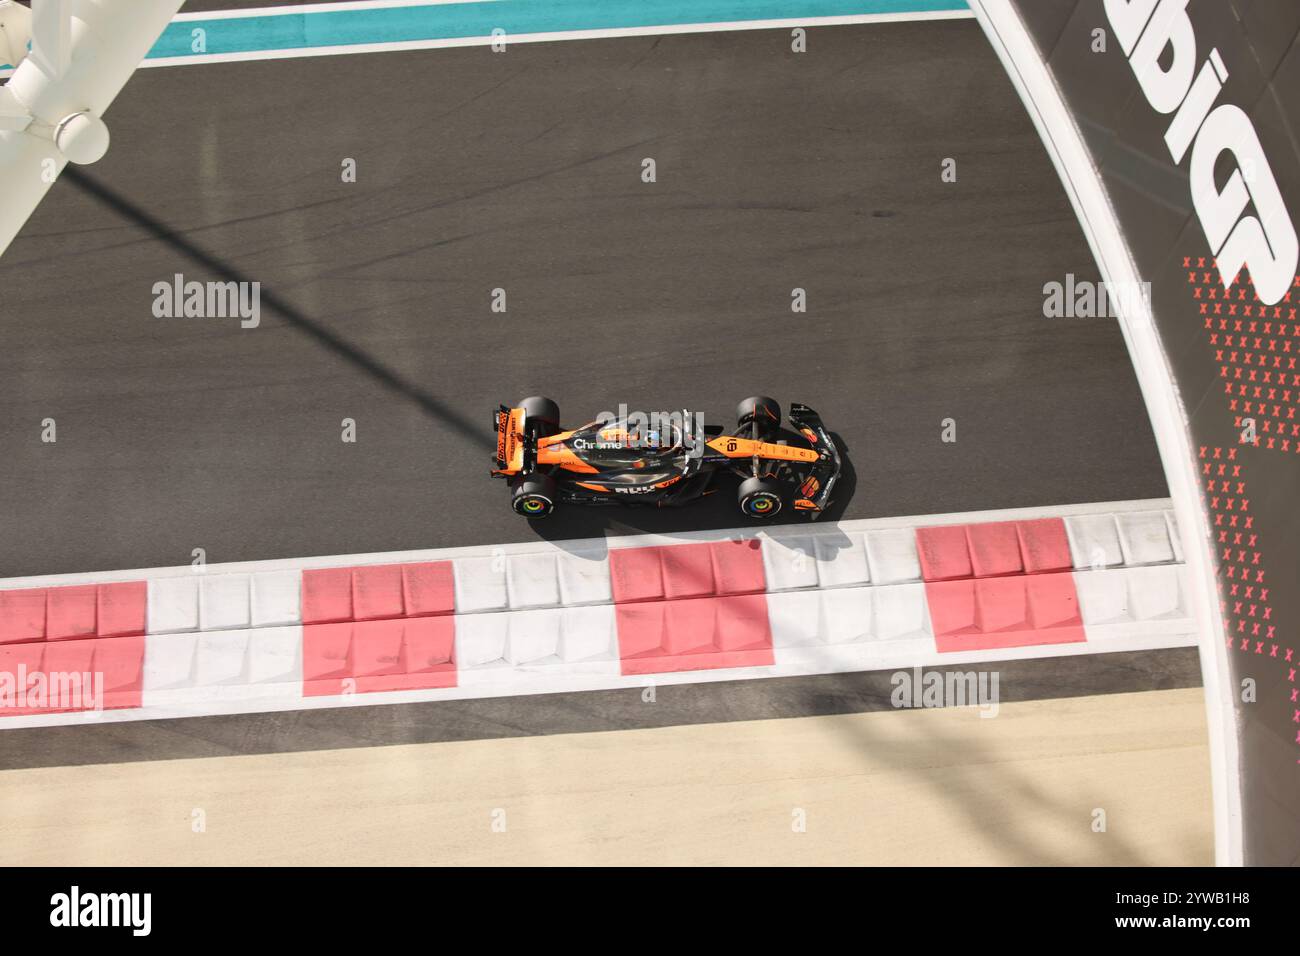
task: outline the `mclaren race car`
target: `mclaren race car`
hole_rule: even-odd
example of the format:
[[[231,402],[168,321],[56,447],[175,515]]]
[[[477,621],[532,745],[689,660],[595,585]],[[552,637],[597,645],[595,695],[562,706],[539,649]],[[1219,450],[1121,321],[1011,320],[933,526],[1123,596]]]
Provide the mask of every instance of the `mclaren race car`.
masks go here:
[[[492,416],[498,444],[492,474],[510,482],[513,510],[530,519],[548,517],[558,504],[642,504],[663,507],[685,505],[717,490],[714,480],[722,473],[733,473],[741,478],[737,492],[739,509],[751,518],[772,518],[788,505],[814,519],[826,508],[841,469],[840,453],[817,413],[803,404],[791,404],[789,418],[794,432],[782,431],[780,405],[769,397],[748,397],[738,405],[736,427],[728,433],[720,426],[705,427],[701,416],[687,411],[607,414],[583,427],[564,430],[555,401],[540,397],[526,398],[513,407],[502,405]]]

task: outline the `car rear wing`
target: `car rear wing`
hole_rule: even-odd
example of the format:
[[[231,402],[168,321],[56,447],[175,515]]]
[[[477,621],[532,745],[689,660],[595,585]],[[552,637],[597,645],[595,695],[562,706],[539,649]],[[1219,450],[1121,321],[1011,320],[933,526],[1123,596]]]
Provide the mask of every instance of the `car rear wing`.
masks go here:
[[[797,403],[791,403],[788,416],[790,421],[818,454],[818,460],[810,469],[808,475],[799,487],[794,506],[796,510],[810,513],[810,519],[815,520],[830,503],[832,491],[841,473],[842,461],[839,449],[817,413],[810,407]]]
[[[494,428],[497,438],[497,448],[494,462],[493,475],[512,475],[520,473],[524,468],[526,439],[524,428],[525,413],[523,408],[511,408],[502,404],[493,415]]]

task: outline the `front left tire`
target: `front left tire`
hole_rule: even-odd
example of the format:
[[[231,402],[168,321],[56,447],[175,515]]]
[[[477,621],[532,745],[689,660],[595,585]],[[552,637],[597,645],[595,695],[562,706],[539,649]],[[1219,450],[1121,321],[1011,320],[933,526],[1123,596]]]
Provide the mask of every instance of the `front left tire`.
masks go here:
[[[757,440],[769,440],[780,432],[781,424],[781,409],[777,400],[764,396],[752,396],[740,402],[737,408],[737,434],[746,435],[746,429],[752,429]]]

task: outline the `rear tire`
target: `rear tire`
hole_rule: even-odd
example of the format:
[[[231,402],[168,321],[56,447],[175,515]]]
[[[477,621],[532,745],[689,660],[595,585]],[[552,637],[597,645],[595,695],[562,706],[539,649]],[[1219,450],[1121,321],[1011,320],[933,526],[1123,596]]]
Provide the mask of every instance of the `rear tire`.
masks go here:
[[[768,478],[752,477],[742,482],[738,490],[738,504],[742,512],[748,517],[760,519],[772,518],[782,510],[786,490],[781,483]]]
[[[777,401],[767,396],[753,396],[742,401],[737,408],[737,433],[744,437],[747,429],[757,424],[756,434],[759,440],[766,440],[779,433],[781,425],[781,408]]]
[[[555,401],[544,397],[535,396],[522,399],[518,406],[524,410],[525,419],[524,428],[533,428],[537,437],[547,437],[560,431],[560,415],[558,405]]]
[[[551,476],[539,475],[531,475],[522,479],[515,485],[512,497],[512,507],[516,513],[532,520],[548,517],[554,510],[556,501],[555,481]]]

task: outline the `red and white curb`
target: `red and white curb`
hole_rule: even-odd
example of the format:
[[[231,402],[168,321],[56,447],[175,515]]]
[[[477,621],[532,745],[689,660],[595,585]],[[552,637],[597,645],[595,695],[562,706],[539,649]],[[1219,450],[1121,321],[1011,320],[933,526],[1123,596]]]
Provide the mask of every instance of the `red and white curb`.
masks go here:
[[[1168,501],[1158,500],[653,536],[640,536],[19,579],[0,581],[0,728],[633,687],[658,684],[856,671],[1194,645],[1184,574]],[[83,674],[103,675],[100,705],[73,707],[33,692]]]

